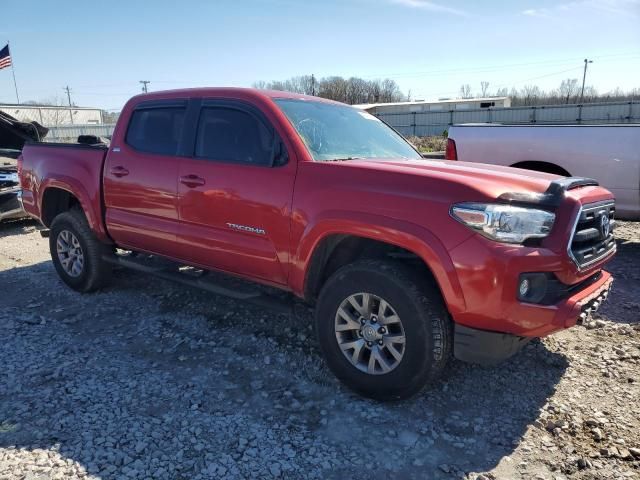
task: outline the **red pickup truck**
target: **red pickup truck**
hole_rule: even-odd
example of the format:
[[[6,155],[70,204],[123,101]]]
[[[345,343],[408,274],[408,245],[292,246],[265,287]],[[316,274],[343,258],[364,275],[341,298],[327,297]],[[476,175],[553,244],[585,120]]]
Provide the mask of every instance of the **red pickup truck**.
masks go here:
[[[234,276],[289,292],[315,305],[317,337],[329,367],[346,384],[362,394],[381,399],[403,398],[415,393],[438,376],[451,356],[470,362],[494,363],[513,354],[527,341],[573,325],[606,300],[613,279],[602,267],[616,251],[613,235],[614,197],[591,179],[565,177],[505,167],[458,162],[427,161],[398,134],[372,115],[339,103],[302,95],[246,89],[212,88],[149,93],[132,98],[122,111],[110,145],[28,144],[18,163],[25,210],[48,227],[53,264],[65,284],[84,293],[104,286],[115,263],[246,299],[264,299],[264,286],[252,292],[236,288]]]

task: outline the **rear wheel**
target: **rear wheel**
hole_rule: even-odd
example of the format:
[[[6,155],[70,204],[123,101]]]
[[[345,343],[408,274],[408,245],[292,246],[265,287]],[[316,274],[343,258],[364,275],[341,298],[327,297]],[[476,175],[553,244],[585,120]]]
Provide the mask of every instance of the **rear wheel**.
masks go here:
[[[88,292],[93,291],[105,285],[110,278],[111,268],[103,259],[103,255],[110,252],[110,247],[100,242],[95,236],[91,230],[82,211],[78,209],[72,209],[55,217],[52,223],[49,238],[49,243],[52,260],[57,273],[66,284],[75,290],[82,292]]]
[[[366,260],[343,267],[330,278],[321,291],[316,310],[316,327],[320,345],[329,366],[336,376],[348,386],[363,395],[382,400],[402,399],[419,392],[424,386],[438,377],[449,359],[451,350],[451,324],[437,288],[429,282],[423,281],[406,265],[380,260]]]

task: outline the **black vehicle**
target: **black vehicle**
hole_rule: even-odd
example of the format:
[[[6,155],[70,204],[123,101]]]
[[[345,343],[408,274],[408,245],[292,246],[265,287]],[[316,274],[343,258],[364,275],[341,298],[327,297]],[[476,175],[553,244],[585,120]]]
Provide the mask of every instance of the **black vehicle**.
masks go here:
[[[25,142],[30,141],[39,141],[48,133],[48,129],[35,122],[21,122],[4,112],[0,112],[0,221],[25,217],[27,216],[23,209],[21,201],[21,192],[17,169],[17,159]]]
[[[5,220],[24,217],[26,216],[21,204],[21,192],[17,170],[17,161],[13,156],[20,153],[20,151],[0,150],[0,222]]]

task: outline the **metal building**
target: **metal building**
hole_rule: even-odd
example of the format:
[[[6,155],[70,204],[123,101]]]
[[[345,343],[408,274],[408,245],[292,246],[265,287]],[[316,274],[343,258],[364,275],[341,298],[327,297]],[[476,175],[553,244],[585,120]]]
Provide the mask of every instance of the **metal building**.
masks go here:
[[[507,108],[511,106],[511,102],[509,97],[489,97],[485,98],[457,99],[442,99],[435,101],[429,101],[421,100],[406,102],[369,104],[352,105],[355,107],[365,110],[374,115],[387,114],[420,113],[427,112],[459,110],[469,110],[495,108]]]
[[[35,121],[46,127],[53,127],[67,125],[103,125],[102,111],[96,108],[41,105],[9,104],[0,104],[0,110],[21,121]]]
[[[376,116],[387,123],[406,136],[420,136],[441,135],[453,124],[476,123],[521,124],[593,124],[634,123],[640,122],[640,102],[605,102],[581,104],[532,106],[504,108],[497,107],[465,109],[459,109],[449,108],[444,110],[415,112],[406,111],[400,112],[373,112]]]

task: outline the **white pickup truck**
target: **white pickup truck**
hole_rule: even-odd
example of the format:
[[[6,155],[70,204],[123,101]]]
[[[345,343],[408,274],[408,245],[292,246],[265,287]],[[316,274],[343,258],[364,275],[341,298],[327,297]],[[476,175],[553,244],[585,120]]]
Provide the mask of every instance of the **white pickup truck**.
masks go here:
[[[451,126],[448,133],[449,138],[445,159],[509,166],[563,175],[593,178],[616,196],[616,216],[623,219],[640,220],[640,124],[612,125],[512,125],[487,124],[463,124]]]

